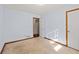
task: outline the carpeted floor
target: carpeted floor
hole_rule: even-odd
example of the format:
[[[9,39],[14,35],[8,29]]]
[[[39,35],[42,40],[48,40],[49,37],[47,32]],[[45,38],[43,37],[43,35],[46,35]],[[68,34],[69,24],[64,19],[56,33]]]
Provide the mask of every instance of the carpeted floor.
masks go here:
[[[35,38],[26,40],[13,43],[7,44],[4,49],[3,54],[79,54],[79,51],[73,50],[75,49],[68,48],[64,46],[50,40],[44,39],[46,38],[39,37],[37,38]]]

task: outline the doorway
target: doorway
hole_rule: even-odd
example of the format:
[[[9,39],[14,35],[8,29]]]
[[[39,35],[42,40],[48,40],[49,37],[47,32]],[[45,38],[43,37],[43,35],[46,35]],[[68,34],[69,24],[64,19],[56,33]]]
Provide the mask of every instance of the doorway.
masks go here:
[[[39,37],[40,36],[39,31],[40,27],[39,29],[39,18],[33,17],[33,37]]]
[[[67,11],[66,12],[66,46],[68,46],[77,50],[79,50],[79,35],[78,37],[79,33],[79,8],[75,9]]]

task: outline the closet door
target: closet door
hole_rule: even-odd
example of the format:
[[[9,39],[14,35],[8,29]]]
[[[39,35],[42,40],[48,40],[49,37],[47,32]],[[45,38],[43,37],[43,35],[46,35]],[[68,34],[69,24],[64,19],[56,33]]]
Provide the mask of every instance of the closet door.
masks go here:
[[[79,50],[79,10],[77,10],[75,11],[69,12],[68,15],[68,46],[73,48]]]

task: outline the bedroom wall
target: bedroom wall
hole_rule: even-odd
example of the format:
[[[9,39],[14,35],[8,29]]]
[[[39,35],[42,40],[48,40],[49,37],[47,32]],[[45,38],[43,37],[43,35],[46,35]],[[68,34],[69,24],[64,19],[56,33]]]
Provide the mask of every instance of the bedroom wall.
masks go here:
[[[68,5],[63,5],[61,8],[51,11],[48,13],[43,15],[42,18],[43,22],[42,20],[43,26],[43,36],[51,39],[55,41],[59,42],[63,44],[66,44],[66,17],[65,19],[66,14],[65,16],[66,11],[71,9],[78,8],[79,6],[79,5],[70,5],[66,4]]]
[[[33,22],[33,17],[40,17],[38,15],[26,12],[22,11],[15,10],[9,9],[5,7],[5,10],[4,13],[5,11],[4,18],[5,16],[4,21],[4,38],[6,42],[9,41],[14,41],[22,38],[31,37],[33,36],[33,25],[32,20]]]
[[[4,43],[3,38],[3,32],[2,34],[3,30],[3,5],[0,5],[0,51],[3,46],[3,41]]]
[[[2,48],[5,42],[16,41],[17,40],[26,38],[34,36],[33,35],[33,25],[32,20],[33,22],[33,17],[41,17],[39,15],[35,14],[22,11],[16,10],[17,9],[13,9],[7,8],[4,4],[3,9],[1,5],[0,4],[0,48]]]
[[[55,11],[48,14],[44,16],[43,17],[44,21],[43,22],[45,23],[44,26],[45,24],[44,29],[44,36],[48,38],[52,39],[59,42],[65,43],[65,16],[64,11],[60,10],[56,11]],[[63,16],[63,14],[64,14],[64,15]]]

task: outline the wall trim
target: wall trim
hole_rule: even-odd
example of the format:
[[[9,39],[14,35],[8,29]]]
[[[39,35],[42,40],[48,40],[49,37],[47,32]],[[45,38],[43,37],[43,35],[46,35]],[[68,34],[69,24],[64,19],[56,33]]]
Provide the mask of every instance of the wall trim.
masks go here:
[[[53,41],[66,47],[67,47],[65,44],[58,42],[46,37],[43,38]],[[79,51],[79,50],[76,49],[68,46],[68,48],[75,49],[73,50]]]
[[[36,37],[30,37],[28,38],[22,39],[14,41],[4,43],[4,44],[0,53],[1,54],[2,54],[6,45],[9,44],[17,42],[26,40],[31,39]],[[50,40],[62,45],[66,47],[67,47],[65,44],[58,42],[46,37],[42,37],[48,40]],[[73,48],[68,46],[68,48],[75,49],[73,50],[79,51],[79,50]]]
[[[58,42],[49,38],[45,37],[44,38],[55,42],[64,46],[67,46],[65,44]]]
[[[78,10],[79,10],[79,8],[74,8],[76,9],[72,9],[65,12],[72,12]]]
[[[27,38],[14,41],[9,42],[5,42],[1,50],[0,54],[2,54],[6,45],[9,44],[17,42],[26,40],[34,38],[35,37],[31,37]]]

